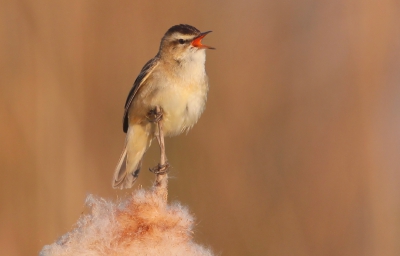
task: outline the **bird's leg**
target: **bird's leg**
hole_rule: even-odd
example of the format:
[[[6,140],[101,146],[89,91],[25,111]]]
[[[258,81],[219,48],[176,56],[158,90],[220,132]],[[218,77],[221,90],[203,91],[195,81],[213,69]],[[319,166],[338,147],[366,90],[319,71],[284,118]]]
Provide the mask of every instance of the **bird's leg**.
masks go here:
[[[156,174],[156,179],[153,185],[153,191],[162,199],[165,204],[167,203],[168,192],[167,188],[168,182],[168,173],[167,175],[169,165],[167,161],[165,150],[164,138],[162,122],[162,118],[156,122],[158,126],[158,133],[156,136],[159,143],[161,153],[160,162],[156,167],[150,168],[150,171]],[[162,109],[157,106],[155,112],[155,116],[162,116]]]
[[[157,139],[160,147],[161,154],[160,159],[160,163],[156,166],[152,168],[150,168],[150,171],[156,174],[157,176],[166,174],[168,171],[169,164],[168,163],[165,151],[164,134],[163,135],[162,121],[163,113],[161,108],[159,107],[155,107],[157,108],[151,111],[150,111],[148,117],[149,115],[151,116],[152,115],[154,122],[157,123],[159,132],[156,136]]]

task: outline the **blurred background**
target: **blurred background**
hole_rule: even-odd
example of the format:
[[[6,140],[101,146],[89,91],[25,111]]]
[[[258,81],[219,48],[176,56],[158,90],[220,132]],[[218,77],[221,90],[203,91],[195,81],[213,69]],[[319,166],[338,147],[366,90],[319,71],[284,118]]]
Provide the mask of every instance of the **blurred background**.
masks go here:
[[[126,97],[142,66],[157,53],[160,39],[170,26],[181,23],[190,24],[203,31],[214,30],[203,42],[218,49],[207,53],[206,67],[211,85],[206,110],[199,122],[188,134],[166,140],[167,154],[172,165],[170,185],[170,201],[179,201],[188,206],[197,219],[195,239],[222,255],[400,255],[400,73],[400,4],[396,0],[278,1],[120,1],[77,0],[63,1],[1,1],[0,6],[0,167],[0,255],[36,255],[44,245],[52,243],[60,236],[70,230],[85,208],[85,198],[89,193],[113,200],[129,195],[130,191],[116,191],[111,188],[112,175],[123,147],[122,116]],[[145,159],[142,172],[136,186],[150,187],[154,177],[147,169],[159,162],[159,149],[154,143]]]

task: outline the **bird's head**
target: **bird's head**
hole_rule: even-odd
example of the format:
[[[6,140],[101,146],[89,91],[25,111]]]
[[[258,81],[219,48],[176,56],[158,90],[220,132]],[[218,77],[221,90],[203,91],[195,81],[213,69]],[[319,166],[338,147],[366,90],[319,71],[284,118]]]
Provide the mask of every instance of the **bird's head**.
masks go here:
[[[179,61],[189,57],[196,53],[203,54],[205,49],[214,49],[216,48],[202,44],[201,40],[212,31],[201,32],[193,26],[182,24],[171,27],[168,31],[167,31],[161,41],[160,49],[159,53],[165,58],[172,59]]]

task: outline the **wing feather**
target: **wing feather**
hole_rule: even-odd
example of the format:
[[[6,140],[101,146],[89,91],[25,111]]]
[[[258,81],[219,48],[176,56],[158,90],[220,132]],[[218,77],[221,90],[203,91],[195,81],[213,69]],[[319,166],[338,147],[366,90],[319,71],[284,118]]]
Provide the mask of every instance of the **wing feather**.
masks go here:
[[[130,107],[136,94],[140,88],[141,86],[146,80],[158,64],[159,62],[159,57],[158,55],[152,59],[145,64],[140,73],[136,79],[129,93],[125,104],[125,108],[123,118],[123,131],[126,133],[128,129],[129,125],[129,117],[128,119],[129,111]]]

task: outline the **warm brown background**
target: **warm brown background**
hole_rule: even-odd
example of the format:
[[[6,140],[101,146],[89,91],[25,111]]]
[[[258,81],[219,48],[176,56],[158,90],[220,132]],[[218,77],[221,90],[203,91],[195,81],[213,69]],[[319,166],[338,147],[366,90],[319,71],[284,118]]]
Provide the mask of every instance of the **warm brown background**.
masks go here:
[[[121,122],[123,107],[128,91],[144,63],[156,54],[160,38],[170,26],[180,23],[192,24],[202,30],[214,30],[204,41],[218,49],[207,54],[207,68],[211,84],[207,110],[190,134],[167,140],[167,153],[173,166],[169,197],[188,206],[197,218],[196,240],[225,255],[400,255],[400,28],[400,6],[398,0],[276,1],[178,1],[167,4],[162,1],[108,1],[90,0],[48,1],[1,0],[0,5],[0,138],[1,144],[0,167],[0,255],[36,255],[42,247],[69,230],[84,210],[84,199],[89,192],[112,200],[129,193],[111,189],[111,177],[123,146],[124,136]],[[147,168],[158,162],[158,149],[153,146],[143,165]],[[149,187],[154,177],[146,169],[141,175],[138,184]]]

